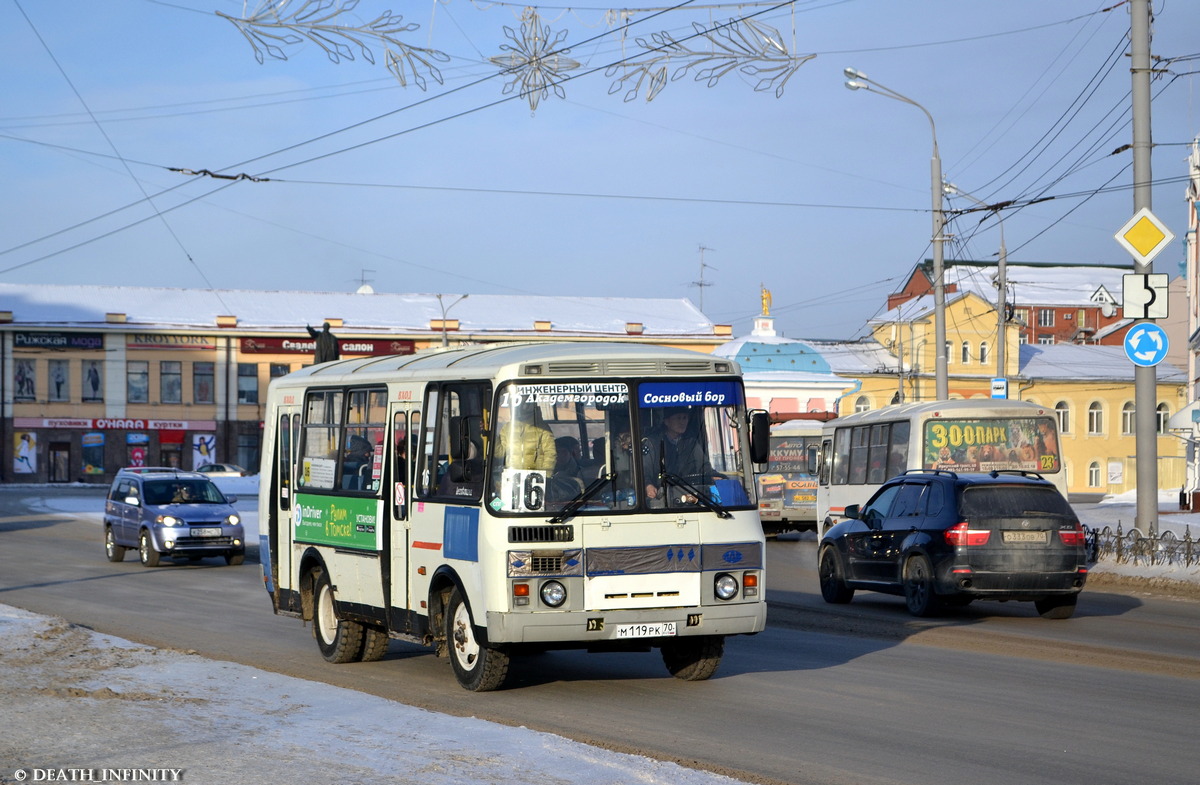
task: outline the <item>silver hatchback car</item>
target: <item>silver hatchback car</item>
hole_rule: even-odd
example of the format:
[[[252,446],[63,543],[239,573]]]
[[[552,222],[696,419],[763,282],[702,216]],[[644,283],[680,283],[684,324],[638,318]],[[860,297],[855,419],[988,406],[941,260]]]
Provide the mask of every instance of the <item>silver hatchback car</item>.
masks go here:
[[[243,564],[245,551],[244,528],[233,505],[237,497],[223,494],[204,474],[160,467],[122,468],[115,477],[106,500],[104,518],[105,549],[107,558],[114,562],[123,561],[126,550],[136,548],[143,566],[157,567],[161,556],[197,561],[205,557],[223,556],[228,565]]]

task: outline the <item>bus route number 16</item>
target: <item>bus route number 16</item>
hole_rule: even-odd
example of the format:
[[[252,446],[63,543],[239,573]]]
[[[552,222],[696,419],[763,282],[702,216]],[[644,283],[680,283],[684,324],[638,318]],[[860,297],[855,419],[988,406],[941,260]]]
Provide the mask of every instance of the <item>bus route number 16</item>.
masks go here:
[[[504,501],[506,510],[520,512],[535,512],[544,509],[546,486],[546,473],[541,471],[505,469],[502,476],[501,497]]]

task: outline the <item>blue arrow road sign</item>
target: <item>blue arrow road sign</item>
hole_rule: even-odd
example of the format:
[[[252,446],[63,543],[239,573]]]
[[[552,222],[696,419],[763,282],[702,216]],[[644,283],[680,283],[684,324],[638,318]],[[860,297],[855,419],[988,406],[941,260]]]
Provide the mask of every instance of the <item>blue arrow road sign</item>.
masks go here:
[[[1164,330],[1156,324],[1151,322],[1135,324],[1127,333],[1124,343],[1125,352],[1128,358],[1136,365],[1143,367],[1149,367],[1157,365],[1165,358],[1169,348],[1169,340]]]

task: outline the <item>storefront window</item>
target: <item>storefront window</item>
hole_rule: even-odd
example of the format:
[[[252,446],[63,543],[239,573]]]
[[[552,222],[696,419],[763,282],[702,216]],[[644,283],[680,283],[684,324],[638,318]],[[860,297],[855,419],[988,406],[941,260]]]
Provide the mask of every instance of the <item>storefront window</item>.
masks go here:
[[[199,404],[214,404],[214,362],[193,362],[193,402]]]
[[[149,363],[145,361],[128,361],[127,366],[127,399],[129,403],[149,403],[149,398],[148,390],[149,386]]]
[[[69,360],[49,360],[49,401],[70,401]]]
[[[177,404],[182,402],[182,363],[178,361],[160,361],[160,399],[162,403],[172,403]]]

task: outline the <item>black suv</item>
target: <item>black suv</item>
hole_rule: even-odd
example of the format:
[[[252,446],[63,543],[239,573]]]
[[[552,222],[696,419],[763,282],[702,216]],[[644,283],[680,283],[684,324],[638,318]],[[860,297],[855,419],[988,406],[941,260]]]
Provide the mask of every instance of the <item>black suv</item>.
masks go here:
[[[916,616],[930,616],[944,606],[964,606],[976,599],[1033,601],[1041,617],[1063,620],[1072,616],[1087,574],[1084,530],[1072,508],[1054,485],[1036,474],[1019,472],[964,474],[938,470],[912,470],[885,483],[865,506],[850,505],[844,510],[845,520],[829,529],[819,545],[818,570],[822,596],[829,603],[848,603],[857,589],[904,595],[909,611]]]

